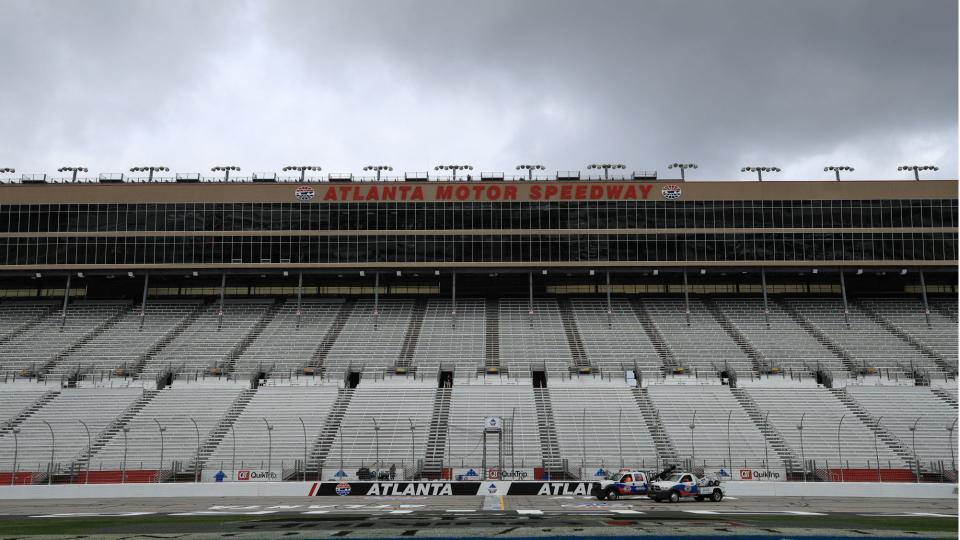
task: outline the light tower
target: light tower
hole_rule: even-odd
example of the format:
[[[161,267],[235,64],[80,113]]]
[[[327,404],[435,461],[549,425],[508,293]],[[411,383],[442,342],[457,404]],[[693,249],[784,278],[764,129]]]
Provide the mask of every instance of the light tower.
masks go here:
[[[680,171],[682,181],[685,181],[685,169],[697,169],[699,165],[692,163],[675,163],[677,162],[671,164],[666,168],[671,169],[679,169]]]
[[[934,171],[938,171],[939,167],[931,165],[920,166],[914,165],[904,165],[897,168],[898,171],[907,171],[909,170],[914,172],[915,180],[919,181],[919,171],[924,171],[929,170]]]
[[[523,164],[516,166],[516,170],[527,170],[528,174],[528,180],[532,180],[533,170],[545,170],[545,167],[543,165],[535,164]]]
[[[74,182],[76,181],[78,171],[79,172],[88,172],[88,169],[85,167],[69,167],[65,166],[58,169],[58,172],[72,172],[72,177],[71,181]]]
[[[229,182],[230,171],[240,171],[241,169],[240,167],[231,165],[225,166],[215,166],[211,168],[211,172],[224,172],[225,174],[224,178],[224,182]]]
[[[165,172],[169,171],[169,168],[162,166],[138,166],[130,168],[130,172],[148,172],[148,182],[152,182],[153,177],[155,172]]]
[[[763,172],[781,172],[781,169],[779,167],[759,166],[749,166],[741,168],[741,172],[756,172],[758,175],[758,181],[763,182],[762,175]]]
[[[468,165],[439,165],[435,166],[434,170],[450,170],[452,173],[452,179],[456,182],[456,175],[458,170],[472,170],[474,166]]]
[[[846,171],[853,172],[855,169],[849,166],[827,166],[823,168],[825,172],[833,171],[835,173],[836,181],[840,181],[840,171]]]
[[[605,163],[598,164],[594,163],[587,166],[588,169],[603,169],[604,173],[604,179],[606,180],[610,179],[608,174],[610,169],[625,169],[625,165],[619,163],[615,164]]]
[[[365,171],[376,171],[376,180],[379,182],[381,178],[381,171],[392,171],[394,167],[386,165],[368,165],[362,168]]]
[[[283,171],[300,171],[300,182],[305,182],[305,175],[306,171],[320,171],[323,169],[319,166],[311,166],[299,165],[291,166],[290,165],[283,167]]]

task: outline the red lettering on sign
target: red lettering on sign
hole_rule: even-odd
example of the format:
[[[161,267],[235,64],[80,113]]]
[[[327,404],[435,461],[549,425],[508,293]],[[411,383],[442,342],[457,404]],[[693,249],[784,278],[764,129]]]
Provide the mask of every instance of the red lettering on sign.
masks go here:
[[[484,188],[485,187],[477,185],[479,186],[473,186],[474,195],[474,199],[477,200],[481,200],[484,189]]]
[[[467,199],[469,196],[469,188],[466,186],[458,186],[456,189],[456,198],[461,201]]]
[[[360,188],[357,186],[353,187],[352,200],[357,201],[362,201],[363,197],[361,195]]]
[[[637,198],[637,195],[635,187],[636,186],[630,185],[625,190],[623,198],[626,199],[632,200]]]
[[[379,200],[379,192],[377,188],[375,187],[371,187],[368,191],[366,195],[365,200]]]
[[[607,198],[612,199],[620,199],[623,189],[623,185],[608,185],[607,188]]]
[[[400,193],[400,200],[402,201],[406,201],[407,199],[407,194],[410,190],[410,186],[404,185],[399,187]]]
[[[643,184],[639,186],[639,187],[642,194],[642,199],[646,200],[653,186],[650,184]]]
[[[571,199],[572,190],[572,186],[568,185],[561,186],[560,195],[561,200],[567,200]]]
[[[487,190],[487,195],[490,200],[499,200],[501,195],[499,186],[491,185]]]
[[[451,200],[453,193],[453,186],[445,186],[441,185],[436,187],[436,200]]]
[[[506,186],[504,189],[504,200],[516,200],[517,196],[517,186]],[[531,196],[533,190],[531,188]]]
[[[590,188],[590,199],[595,200],[600,199],[603,195],[603,186],[597,185],[592,185]]]
[[[587,190],[588,186],[584,185],[577,185],[575,191],[575,198],[578,200],[582,200],[586,198],[587,194]]]
[[[396,198],[396,186],[385,186],[383,190],[381,199],[385,201],[394,201]]]
[[[335,188],[331,187],[328,187],[323,199],[329,201],[335,201],[337,200]]]
[[[413,193],[411,199],[414,200],[424,200],[424,195],[422,187],[418,186],[414,188]]]

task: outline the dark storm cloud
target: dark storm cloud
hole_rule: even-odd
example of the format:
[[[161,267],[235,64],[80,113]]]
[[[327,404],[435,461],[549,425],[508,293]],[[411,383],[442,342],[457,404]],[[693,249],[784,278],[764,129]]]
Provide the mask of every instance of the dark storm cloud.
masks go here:
[[[636,169],[661,169],[676,159],[700,163],[700,178],[739,178],[742,164],[781,165],[786,179],[822,178],[824,164],[853,164],[858,178],[899,178],[897,164],[934,162],[943,168],[937,177],[957,177],[957,4],[948,0],[817,0],[573,2],[555,1],[428,2],[0,2],[0,20],[7,21],[0,43],[5,84],[0,85],[0,162],[28,171],[48,171],[67,163],[82,163],[97,171],[119,171],[138,163],[162,163],[178,170],[201,170],[220,162],[235,162],[248,170],[276,170],[291,162],[317,162],[328,171],[356,171],[366,163],[389,163],[401,170],[424,170],[440,162],[468,162],[484,170],[509,170],[519,162],[539,162],[551,169],[581,169],[591,161],[616,160]]]

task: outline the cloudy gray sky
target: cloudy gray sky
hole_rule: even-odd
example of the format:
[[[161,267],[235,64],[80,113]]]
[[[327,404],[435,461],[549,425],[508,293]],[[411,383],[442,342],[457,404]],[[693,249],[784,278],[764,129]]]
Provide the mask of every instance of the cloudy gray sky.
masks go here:
[[[391,164],[399,170],[421,171],[440,163],[465,162],[485,171],[505,171],[520,163],[541,163],[551,170],[581,169],[592,161],[619,161],[634,169],[660,169],[677,160],[698,162],[697,178],[735,179],[742,165],[780,165],[785,179],[822,179],[824,164],[853,165],[855,178],[905,178],[897,164],[940,164],[934,178],[957,178],[957,0],[690,0],[278,1],[84,1],[0,0],[0,67],[0,166],[15,166],[19,172],[51,172],[61,165],[85,165],[95,172],[121,172],[133,165],[160,164],[180,172],[207,170],[211,165],[231,163],[249,171],[277,171],[286,164],[320,164],[325,172],[358,171],[365,164]]]

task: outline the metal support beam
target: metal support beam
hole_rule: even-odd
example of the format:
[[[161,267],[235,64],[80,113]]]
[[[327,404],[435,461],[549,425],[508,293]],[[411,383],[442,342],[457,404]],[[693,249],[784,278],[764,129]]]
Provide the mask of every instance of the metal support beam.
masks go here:
[[[931,328],[930,315],[930,311],[928,301],[927,291],[925,283],[925,279],[923,271],[919,271],[922,297],[924,309],[924,313],[926,321],[927,326]]]
[[[606,290],[607,312],[607,317],[608,327],[612,327],[612,307],[611,290],[610,273],[608,270],[606,273]]]
[[[298,276],[297,297],[297,308],[296,312],[297,318],[296,328],[299,329],[301,324],[302,312],[302,302],[303,280],[303,273],[299,272]]]
[[[533,322],[532,318],[534,313],[533,300],[533,275],[532,271],[528,273],[528,318],[532,327]]]
[[[843,314],[845,321],[847,327],[850,328],[849,313],[849,309],[846,291],[844,273],[841,269],[840,274],[841,289],[843,304]]]
[[[763,304],[763,311],[766,327],[770,328],[769,312],[768,299],[768,294],[765,273],[765,269],[762,268],[761,271],[762,284]]]
[[[146,315],[147,298],[148,294],[149,276],[149,272],[146,272],[143,286],[141,307],[140,314],[140,328],[142,329],[145,321]]]
[[[451,314],[452,318],[452,327],[456,327],[457,306],[456,303],[456,273],[455,269],[452,273],[452,310]]]
[[[377,329],[379,320],[379,271],[374,273],[375,278],[374,295],[374,299],[375,303],[374,308],[374,328]]]
[[[68,273],[65,287],[64,294],[61,316],[61,330],[64,328],[67,317],[67,311],[68,301],[71,289],[71,281],[72,275]]]
[[[685,313],[687,327],[691,325],[690,310],[689,293],[688,278],[686,268],[683,271],[683,284],[685,307]]]
[[[225,291],[226,275],[225,271],[222,275],[220,291],[219,307],[218,314],[218,329],[219,331],[222,327],[224,312]]]

